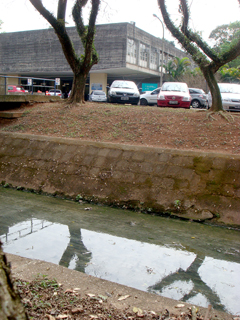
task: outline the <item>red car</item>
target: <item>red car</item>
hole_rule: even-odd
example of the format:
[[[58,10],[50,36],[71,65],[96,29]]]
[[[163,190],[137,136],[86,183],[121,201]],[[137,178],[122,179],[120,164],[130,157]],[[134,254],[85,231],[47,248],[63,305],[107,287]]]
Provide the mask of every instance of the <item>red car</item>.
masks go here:
[[[22,86],[16,85],[8,85],[8,92],[17,92],[22,93],[27,92]]]
[[[191,98],[188,87],[186,83],[174,82],[165,82],[162,86],[161,90],[158,95],[157,100],[157,105],[160,107],[171,107],[190,108],[191,100]]]

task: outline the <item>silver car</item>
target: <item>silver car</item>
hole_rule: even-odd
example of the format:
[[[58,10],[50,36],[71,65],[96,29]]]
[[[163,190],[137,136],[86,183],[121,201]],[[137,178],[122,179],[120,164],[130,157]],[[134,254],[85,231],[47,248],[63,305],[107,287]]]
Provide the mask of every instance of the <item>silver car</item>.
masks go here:
[[[208,103],[207,102],[207,95],[202,89],[196,88],[189,88],[189,90],[191,97],[191,106],[194,108],[207,108]]]
[[[94,92],[93,90],[89,96],[89,101],[100,102],[105,102],[107,101],[107,97],[105,93],[106,92],[104,92],[101,90],[94,90]]]
[[[231,111],[240,111],[240,84],[224,83],[218,83],[219,88],[221,93],[223,108],[224,110]],[[208,99],[209,109],[212,105],[212,97],[210,91],[208,94]]]

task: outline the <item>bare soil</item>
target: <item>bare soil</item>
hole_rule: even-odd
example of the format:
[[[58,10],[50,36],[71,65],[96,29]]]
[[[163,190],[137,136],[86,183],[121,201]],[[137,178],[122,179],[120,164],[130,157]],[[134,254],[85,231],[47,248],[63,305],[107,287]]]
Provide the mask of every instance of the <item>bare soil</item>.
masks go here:
[[[69,138],[74,139],[135,145],[139,145],[163,148],[234,154],[240,154],[240,113],[218,113],[212,114],[207,110],[193,109],[187,110],[183,109],[165,108],[124,105],[118,105],[103,103],[86,102],[84,105],[68,107],[65,101],[59,102],[35,104],[31,106],[27,105],[21,107],[14,111],[23,111],[23,116],[16,119],[0,119],[0,130],[4,131]]]
[[[162,320],[166,319],[179,320],[188,320],[193,319],[198,320],[202,320],[205,318],[201,314],[198,308],[194,307],[188,308],[186,312],[182,312],[179,316],[179,312],[174,313],[170,313],[167,308],[162,313],[158,313],[154,311],[148,311],[135,307],[131,309],[128,307],[119,309],[107,302],[109,296],[91,294],[83,295],[81,294],[80,289],[65,289],[54,279],[50,279],[45,276],[40,275],[36,280],[29,282],[19,280],[15,280],[16,285],[21,297],[22,302],[29,319],[50,319],[48,320],[63,319],[73,320],[82,319],[120,319],[155,319]],[[127,299],[129,296],[119,296],[119,299]],[[179,308],[185,304],[179,304]]]

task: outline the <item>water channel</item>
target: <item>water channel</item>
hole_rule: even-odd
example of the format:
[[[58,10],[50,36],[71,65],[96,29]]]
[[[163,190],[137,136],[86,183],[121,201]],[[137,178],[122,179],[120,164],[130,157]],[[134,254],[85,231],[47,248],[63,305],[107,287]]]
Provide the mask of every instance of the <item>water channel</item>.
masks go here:
[[[14,254],[29,258],[40,259],[83,272],[87,274],[174,299],[180,300],[206,307],[210,304],[216,309],[225,311],[240,316],[240,242],[239,231],[231,229],[178,220],[117,209],[86,203],[81,203],[0,187],[0,237],[5,252]]]

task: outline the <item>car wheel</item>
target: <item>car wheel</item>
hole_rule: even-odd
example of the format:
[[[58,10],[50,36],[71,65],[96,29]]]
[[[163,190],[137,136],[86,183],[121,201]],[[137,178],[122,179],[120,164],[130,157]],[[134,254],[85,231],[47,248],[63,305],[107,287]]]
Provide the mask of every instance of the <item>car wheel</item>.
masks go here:
[[[146,105],[148,105],[148,101],[145,99],[140,99],[140,105],[148,106]]]
[[[197,100],[193,100],[191,103],[192,107],[195,108],[199,108],[200,106],[200,102]]]

